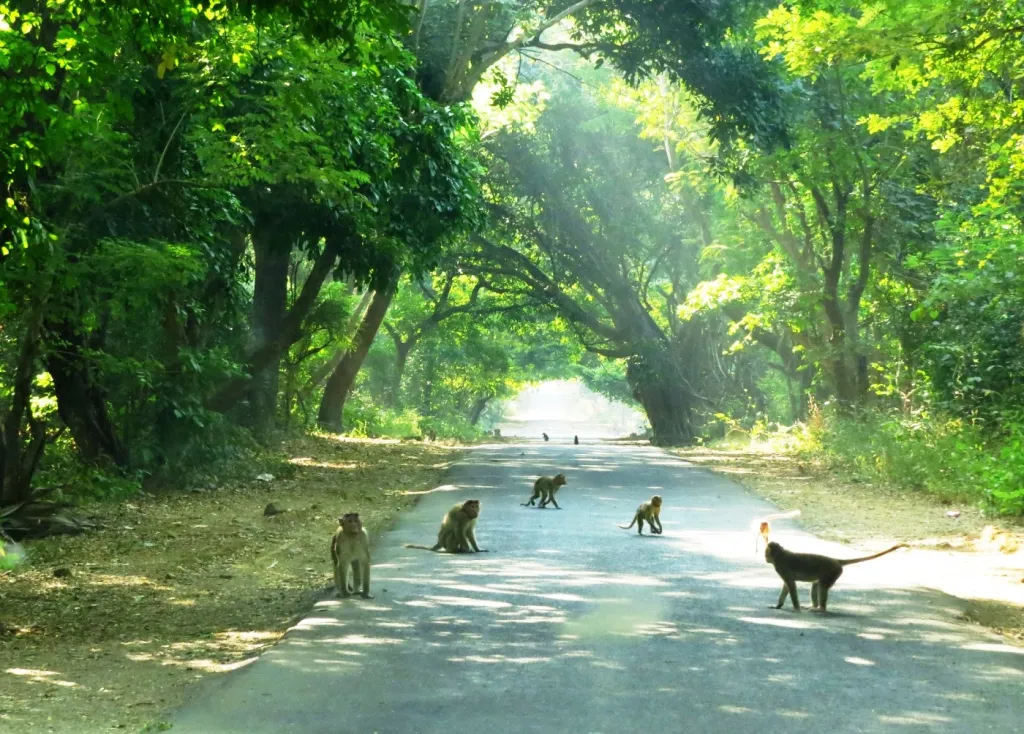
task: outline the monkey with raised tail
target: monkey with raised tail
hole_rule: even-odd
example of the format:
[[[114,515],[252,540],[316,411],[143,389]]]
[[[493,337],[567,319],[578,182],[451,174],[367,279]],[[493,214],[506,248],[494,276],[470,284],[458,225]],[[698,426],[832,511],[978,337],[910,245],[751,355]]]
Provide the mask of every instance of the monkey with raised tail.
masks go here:
[[[567,481],[564,474],[560,473],[553,478],[544,476],[537,479],[534,484],[533,494],[527,503],[522,503],[522,506],[532,506],[538,498],[542,499],[538,507],[543,508],[549,503],[554,505],[557,509],[561,509],[558,505],[554,498],[556,493],[560,487],[566,485]]]
[[[816,554],[799,553],[788,551],[776,542],[769,542],[765,551],[765,562],[772,564],[784,583],[778,602],[773,608],[781,609],[788,594],[790,597],[795,611],[801,611],[795,581],[812,582],[811,593],[812,611],[826,612],[828,593],[842,574],[845,566],[878,558],[906,546],[903,542],[884,551],[868,556],[852,559],[838,559]]]
[[[632,528],[634,524],[638,524],[638,534],[642,535],[645,520],[650,526],[650,530],[652,534],[662,534],[662,526],[660,522],[660,512],[662,504],[662,497],[658,495],[654,495],[649,500],[642,503],[637,509],[631,522],[628,526],[618,525],[621,529],[628,529]]]
[[[370,567],[369,538],[358,513],[347,513],[338,519],[339,526],[331,540],[331,554],[334,570],[335,584],[338,594],[343,598],[349,597],[352,592],[359,592],[363,598],[373,598],[370,593]],[[353,588],[349,588],[349,573],[351,569]]]
[[[438,533],[437,542],[433,547],[406,543],[405,547],[439,552],[443,549],[449,553],[468,553],[471,547],[474,552],[488,552],[478,547],[475,535],[475,526],[480,513],[480,500],[471,499],[452,507],[445,515]]]

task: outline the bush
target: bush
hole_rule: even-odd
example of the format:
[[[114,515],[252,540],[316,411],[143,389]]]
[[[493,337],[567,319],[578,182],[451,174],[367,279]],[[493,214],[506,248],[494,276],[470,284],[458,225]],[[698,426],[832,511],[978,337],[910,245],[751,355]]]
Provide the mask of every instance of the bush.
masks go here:
[[[947,500],[976,501],[999,514],[1024,514],[1024,425],[1010,422],[999,439],[988,438],[980,429],[961,420],[931,416],[913,416],[866,411],[855,417],[816,412],[800,434],[798,453],[823,461],[827,468],[843,471],[863,481],[882,482],[908,490],[927,491]]]

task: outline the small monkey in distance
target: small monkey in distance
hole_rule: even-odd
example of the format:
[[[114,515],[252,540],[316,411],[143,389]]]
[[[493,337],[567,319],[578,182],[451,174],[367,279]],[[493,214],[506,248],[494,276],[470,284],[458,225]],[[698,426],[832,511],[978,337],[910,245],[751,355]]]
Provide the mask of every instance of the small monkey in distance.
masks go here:
[[[331,553],[334,569],[335,585],[339,595],[343,598],[349,597],[352,592],[359,592],[363,598],[373,598],[370,593],[370,565],[369,538],[358,513],[347,513],[338,519],[339,525],[331,541]],[[350,569],[352,573],[353,587],[351,591],[348,585]]]
[[[522,506],[532,506],[537,498],[542,498],[539,507],[543,508],[549,503],[553,504],[557,509],[561,509],[557,504],[554,498],[555,494],[561,486],[566,485],[567,481],[565,475],[561,473],[552,478],[543,476],[535,480],[533,494],[527,503],[522,503]]]
[[[468,553],[471,547],[474,552],[488,552],[479,548],[475,536],[475,526],[480,513],[480,500],[471,499],[452,507],[445,515],[438,533],[437,542],[433,547],[411,544],[406,544],[405,547],[422,549],[438,552],[443,548],[447,553]]]
[[[574,436],[574,445],[579,445],[579,441],[578,436]]]
[[[634,523],[638,524],[638,534],[642,534],[645,519],[650,526],[650,532],[653,534],[662,534],[662,526],[660,522],[660,512],[662,504],[662,497],[658,495],[654,495],[649,500],[642,503],[637,509],[633,519],[628,526],[618,525],[623,529],[629,529],[633,527]]]
[[[762,518],[753,522],[752,526],[755,533],[755,552],[757,551],[759,542],[758,537],[762,538],[767,546],[769,539],[770,529],[769,520],[797,517],[802,513],[798,509],[782,513],[776,513]]]
[[[812,582],[811,592],[812,610],[826,613],[828,592],[842,574],[845,566],[878,558],[908,545],[902,543],[876,554],[864,557],[843,560],[815,554],[789,552],[776,542],[769,542],[765,551],[765,562],[772,564],[784,583],[778,602],[773,608],[780,610],[789,594],[795,611],[801,611],[795,581]]]
[[[547,433],[545,432],[546,433],[542,433],[543,439],[545,442],[549,441],[549,437]]]

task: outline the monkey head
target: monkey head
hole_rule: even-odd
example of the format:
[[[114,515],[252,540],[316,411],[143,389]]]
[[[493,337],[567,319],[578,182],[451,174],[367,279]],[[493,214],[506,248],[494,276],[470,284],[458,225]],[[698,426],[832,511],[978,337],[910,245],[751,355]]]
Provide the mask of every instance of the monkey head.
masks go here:
[[[653,506],[658,507],[662,506],[662,497],[659,495],[655,495],[651,497],[651,502]]]
[[[359,513],[347,513],[338,519],[339,524],[345,534],[359,534],[363,528]]]
[[[562,486],[567,484],[567,481],[565,475],[560,473],[553,478],[553,482],[555,486]]]
[[[770,542],[766,544],[765,553],[765,561],[770,564],[774,563],[774,556],[783,548],[776,542]]]
[[[473,499],[464,502],[462,506],[463,511],[472,519],[474,519],[478,517],[480,513],[480,501]]]

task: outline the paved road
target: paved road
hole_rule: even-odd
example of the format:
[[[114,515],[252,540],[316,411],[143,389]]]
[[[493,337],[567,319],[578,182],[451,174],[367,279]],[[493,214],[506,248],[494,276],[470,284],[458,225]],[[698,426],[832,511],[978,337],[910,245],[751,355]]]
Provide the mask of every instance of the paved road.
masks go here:
[[[173,718],[175,734],[299,732],[463,733],[531,732],[585,734],[637,731],[742,733],[805,730],[836,732],[1020,732],[1024,726],[1024,652],[955,619],[956,602],[933,592],[907,589],[898,554],[847,569],[829,600],[836,613],[826,617],[768,609],[781,587],[772,570],[754,554],[750,519],[773,509],[733,483],[648,447],[552,443],[479,447],[450,472],[449,484],[428,495],[377,543],[374,600],[324,601],[276,647],[250,666],[226,676]],[[441,515],[452,503],[474,496],[484,503],[477,537],[492,552],[466,558],[401,548],[404,542],[431,543]],[[655,491],[665,497],[663,537],[639,537],[614,526],[628,521],[636,505]],[[565,470],[571,483],[560,492],[561,511],[521,508],[536,472],[551,473]],[[793,548],[854,556],[858,551],[824,544],[787,523],[778,523],[777,538]]]

